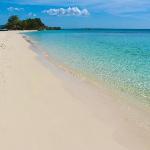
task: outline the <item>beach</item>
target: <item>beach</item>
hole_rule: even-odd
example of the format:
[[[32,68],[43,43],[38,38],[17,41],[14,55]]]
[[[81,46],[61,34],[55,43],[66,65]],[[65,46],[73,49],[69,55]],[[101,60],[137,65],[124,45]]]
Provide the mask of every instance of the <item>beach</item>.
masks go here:
[[[5,150],[44,150],[92,150],[111,150],[150,150],[150,113],[149,109],[129,102],[123,101],[124,97],[123,96],[117,97],[102,89],[91,88],[89,85],[71,77],[66,79],[67,73],[60,75],[58,69],[52,65],[51,70],[48,66],[32,48],[31,43],[24,39],[23,35],[19,34],[19,31],[10,31],[6,32],[0,32],[0,149]]]

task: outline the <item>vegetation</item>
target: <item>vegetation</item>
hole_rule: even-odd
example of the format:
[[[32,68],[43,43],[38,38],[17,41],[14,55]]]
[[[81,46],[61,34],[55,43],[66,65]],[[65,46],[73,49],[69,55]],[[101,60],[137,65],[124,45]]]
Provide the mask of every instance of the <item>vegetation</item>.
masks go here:
[[[39,30],[40,29],[41,30],[46,28],[46,27],[39,18],[34,18],[36,19],[31,19],[23,20],[21,23],[21,25],[23,30]]]
[[[42,19],[38,18],[30,19],[31,18],[24,20],[20,20],[18,16],[11,16],[8,20],[8,21],[5,26],[6,29],[11,30],[61,30],[61,27],[49,27],[45,25],[44,24],[41,20]]]
[[[61,27],[47,27],[47,30],[61,30]]]
[[[21,22],[17,16],[13,16],[8,19],[8,24],[7,22],[6,27],[7,29],[16,30],[18,29],[19,31],[21,28]]]

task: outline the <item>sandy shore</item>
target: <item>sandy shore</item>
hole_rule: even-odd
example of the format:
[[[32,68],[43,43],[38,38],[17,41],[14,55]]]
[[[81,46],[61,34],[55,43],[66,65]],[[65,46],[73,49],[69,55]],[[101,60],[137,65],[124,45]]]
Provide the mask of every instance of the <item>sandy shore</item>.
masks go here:
[[[3,150],[150,150],[150,113],[146,109],[124,103],[122,99],[114,99],[110,95],[98,90],[90,90],[90,88],[83,83],[79,84],[78,81],[72,81],[72,79],[64,80],[59,76],[40,61],[38,54],[31,50],[31,45],[17,32],[10,31],[8,32],[0,32],[0,149]]]

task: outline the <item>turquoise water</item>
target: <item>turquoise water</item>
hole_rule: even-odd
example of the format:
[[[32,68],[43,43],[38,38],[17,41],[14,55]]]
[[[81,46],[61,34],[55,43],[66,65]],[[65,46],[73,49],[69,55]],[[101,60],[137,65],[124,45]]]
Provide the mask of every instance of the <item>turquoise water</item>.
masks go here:
[[[63,30],[59,31],[51,31],[31,32],[26,34],[35,40],[36,40],[43,49],[49,53],[49,55],[62,64],[68,67],[97,82],[97,83],[102,82],[111,87],[118,89],[127,93],[133,94],[147,100],[148,103],[150,103],[150,30]]]

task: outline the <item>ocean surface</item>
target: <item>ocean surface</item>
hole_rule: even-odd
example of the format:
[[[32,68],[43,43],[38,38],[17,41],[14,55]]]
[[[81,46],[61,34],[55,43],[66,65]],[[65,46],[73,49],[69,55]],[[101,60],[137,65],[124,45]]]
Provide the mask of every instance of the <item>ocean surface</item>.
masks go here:
[[[49,54],[49,56],[61,64],[72,70],[77,73],[91,80],[92,80],[98,84],[102,83],[110,87],[141,98],[145,102],[150,104],[150,30],[126,30],[121,29],[117,30],[113,29],[90,29],[92,30],[84,29],[67,29],[69,30],[51,31],[46,31],[34,32],[26,33],[26,35],[33,39],[41,48]]]

